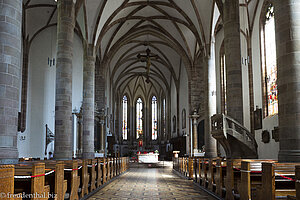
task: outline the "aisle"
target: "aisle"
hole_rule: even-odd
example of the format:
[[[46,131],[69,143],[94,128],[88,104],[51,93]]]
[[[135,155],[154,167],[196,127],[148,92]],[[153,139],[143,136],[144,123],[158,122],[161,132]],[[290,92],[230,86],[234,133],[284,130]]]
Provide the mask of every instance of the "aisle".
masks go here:
[[[129,172],[123,175],[99,191],[93,196],[89,198],[89,200],[112,199],[153,199],[164,199],[168,200],[173,199],[183,199],[181,200],[194,199],[209,200],[214,198],[202,191],[190,181],[180,178],[176,175],[172,173],[172,168],[170,166],[166,167],[153,168],[146,165],[144,166],[137,165],[133,166],[129,169]],[[166,162],[165,165],[169,165]]]

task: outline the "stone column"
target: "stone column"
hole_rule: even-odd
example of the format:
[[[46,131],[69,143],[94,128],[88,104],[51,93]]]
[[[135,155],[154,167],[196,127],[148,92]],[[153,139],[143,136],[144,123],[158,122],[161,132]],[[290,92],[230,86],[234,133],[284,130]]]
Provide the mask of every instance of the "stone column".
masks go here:
[[[227,82],[226,84],[227,110],[227,114],[242,124],[243,124],[243,104],[242,81],[241,56],[240,33],[239,0],[225,0],[224,7],[223,17],[224,25],[224,41],[226,69],[226,77]]]
[[[28,72],[29,54],[29,41],[28,36],[27,38],[23,40],[23,58],[22,75],[22,79],[21,98],[21,115],[19,121],[20,119],[19,129],[18,131],[24,132],[26,128],[26,124],[27,108],[27,99],[28,81]]]
[[[21,34],[22,12],[22,0],[12,0],[8,1],[0,1],[0,131],[0,164],[14,164],[18,162],[17,137],[18,119],[20,80],[20,69],[21,47]]]
[[[192,156],[196,153],[198,153],[198,138],[197,129],[198,121],[197,119],[201,116],[197,114],[197,110],[194,110],[194,112],[190,117],[192,121],[192,138],[193,148],[192,146],[193,150],[193,155],[190,156]]]
[[[100,115],[100,153],[103,153],[103,157],[105,153],[105,148],[106,146],[105,141],[106,143],[105,138],[106,134],[105,129],[105,116],[104,109],[103,111]]]
[[[212,41],[210,51],[210,56],[207,57],[207,66],[205,69],[206,74],[205,79],[206,83],[206,101],[205,99],[206,105],[206,109],[205,116],[206,114],[205,123],[205,157],[208,158],[212,158],[217,157],[217,146],[216,139],[213,138],[211,132],[211,116],[215,114],[216,114],[216,82],[215,61],[215,45],[214,41]]]
[[[279,119],[279,133],[280,149],[278,158],[280,162],[300,162],[300,94],[300,40],[300,2],[292,0],[274,0],[275,13],[276,41],[278,73],[278,90],[279,112],[278,111]]]
[[[72,69],[73,47],[73,40],[75,21],[75,8],[73,0],[59,0],[57,3],[58,12],[57,37],[57,50],[56,85],[56,94],[55,117],[55,147],[54,156],[56,160],[67,160],[72,159],[72,91]]]
[[[96,60],[95,49],[94,45],[88,43],[85,47],[84,57],[83,80],[83,158],[86,159],[90,159],[94,158],[95,154],[94,149],[94,103],[95,97],[94,93],[95,89],[94,90],[95,84],[95,62]]]

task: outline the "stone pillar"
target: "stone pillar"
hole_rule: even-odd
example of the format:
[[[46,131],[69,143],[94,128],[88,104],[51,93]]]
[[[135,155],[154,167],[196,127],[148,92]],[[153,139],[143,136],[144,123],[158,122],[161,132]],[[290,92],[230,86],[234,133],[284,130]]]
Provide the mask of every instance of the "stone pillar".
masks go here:
[[[26,128],[26,124],[27,108],[27,99],[28,81],[28,72],[29,54],[29,41],[28,36],[27,38],[23,40],[23,58],[22,75],[22,79],[21,98],[21,114],[20,118],[19,129],[18,131],[24,132]]]
[[[22,0],[12,0],[8,1],[0,1],[0,131],[0,164],[14,164],[18,162],[17,137],[18,119],[20,80],[20,69],[21,47],[21,34],[22,12]]]
[[[211,44],[210,56],[208,56],[207,61],[207,66],[205,69],[206,74],[205,79],[206,83],[206,101],[205,99],[206,105],[206,109],[205,116],[206,114],[205,123],[205,157],[208,158],[212,158],[217,157],[217,144],[216,139],[213,138],[211,132],[211,116],[212,116],[217,113],[216,112],[216,82],[215,61],[215,45],[214,40]]]
[[[278,158],[280,162],[300,162],[300,137],[299,139],[300,131],[300,82],[300,41],[300,2],[292,0],[274,0],[275,13],[276,41],[278,73],[278,90],[279,112],[278,111],[279,119],[279,133],[280,149]]]
[[[89,44],[85,46],[84,58],[83,79],[83,158],[86,159],[90,159],[94,158],[95,154],[94,147],[94,104],[95,97],[94,93],[95,89],[94,90],[95,82],[95,64],[96,58],[95,53],[95,49],[94,45],[90,44]]]
[[[197,119],[201,116],[197,114],[197,110],[194,110],[194,112],[190,117],[192,121],[192,139],[193,147],[192,145],[193,151],[193,156],[196,153],[198,153],[198,139],[197,135],[198,137],[197,130],[198,121]]]
[[[55,120],[55,147],[54,156],[56,160],[67,160],[72,159],[72,91],[72,69],[73,47],[73,40],[75,21],[75,8],[73,0],[59,0],[57,3],[58,12],[57,37],[57,47],[56,90]]]
[[[105,139],[106,134],[105,129],[104,125],[105,127],[105,117],[104,110],[102,114],[101,112],[100,119],[100,153],[103,153],[104,156],[105,152],[106,143],[105,145],[106,142]]]
[[[225,0],[224,7],[223,17],[224,27],[224,41],[226,69],[226,76],[227,84],[226,82],[227,112],[228,116],[233,118],[242,124],[243,124],[243,104],[242,81],[241,56],[240,33],[239,0]]]

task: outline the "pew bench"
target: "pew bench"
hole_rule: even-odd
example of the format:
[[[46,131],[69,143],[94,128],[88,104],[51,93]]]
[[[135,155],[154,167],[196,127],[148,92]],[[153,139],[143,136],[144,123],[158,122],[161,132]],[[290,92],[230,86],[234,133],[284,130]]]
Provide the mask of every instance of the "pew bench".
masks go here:
[[[262,172],[263,170],[262,179],[262,188],[260,192],[260,199],[268,199],[272,200],[278,198],[287,198],[287,196],[296,196],[295,175],[295,167],[298,163],[263,163],[262,166]]]
[[[79,175],[78,172],[80,168],[78,165],[78,160],[73,160],[69,161],[65,161],[64,164],[65,164],[64,173],[65,178],[67,181],[68,182],[67,189],[66,193],[68,194],[68,199],[71,200],[79,200],[79,197],[78,192],[79,194],[80,180],[81,180]]]
[[[225,187],[226,168],[227,167],[226,162],[227,161],[222,161],[222,159],[217,159],[216,162],[216,172],[214,177],[216,186],[216,194],[221,197],[224,197],[225,195],[226,190]]]
[[[32,200],[39,199],[49,199],[50,195],[50,187],[49,185],[45,185],[45,176],[47,176],[47,173],[52,173],[50,168],[45,171],[45,163],[39,163],[41,162],[37,163],[19,164],[15,165],[15,174],[14,179],[15,193],[22,193],[28,195],[33,195]]]
[[[63,161],[56,161],[58,162],[52,161],[45,161],[44,164],[45,162],[46,171],[49,171],[47,176],[45,176],[45,184],[48,185],[53,186],[51,187],[50,188],[50,193],[52,194],[56,194],[54,200],[57,200],[64,199],[67,189],[68,182],[64,178],[64,171],[65,165]]]
[[[22,193],[15,194],[14,184],[14,180],[15,170],[14,165],[0,165],[0,192],[1,196],[0,198],[4,198],[8,200],[22,200]],[[6,196],[8,195],[13,195],[11,196]]]
[[[82,198],[87,194],[89,193],[89,184],[90,176],[88,172],[88,160],[79,160],[78,163],[81,167],[78,168],[78,172],[80,175],[80,187],[79,185],[80,198]]]

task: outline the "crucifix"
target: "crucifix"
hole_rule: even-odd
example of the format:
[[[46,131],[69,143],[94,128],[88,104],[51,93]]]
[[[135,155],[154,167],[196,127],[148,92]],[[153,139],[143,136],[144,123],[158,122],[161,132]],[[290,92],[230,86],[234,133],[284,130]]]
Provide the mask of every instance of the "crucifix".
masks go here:
[[[150,70],[151,62],[151,58],[153,58],[157,59],[158,57],[158,55],[150,55],[151,52],[149,48],[146,49],[146,53],[145,55],[139,54],[138,53],[137,58],[142,62],[146,62],[146,78],[147,76],[146,82],[148,83],[150,82],[149,78]]]

